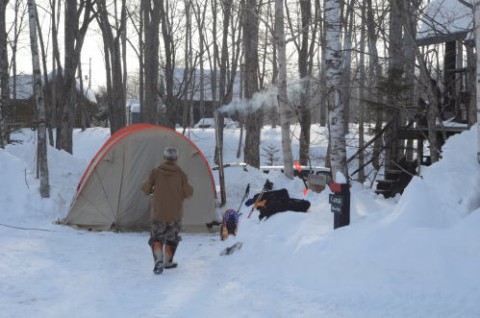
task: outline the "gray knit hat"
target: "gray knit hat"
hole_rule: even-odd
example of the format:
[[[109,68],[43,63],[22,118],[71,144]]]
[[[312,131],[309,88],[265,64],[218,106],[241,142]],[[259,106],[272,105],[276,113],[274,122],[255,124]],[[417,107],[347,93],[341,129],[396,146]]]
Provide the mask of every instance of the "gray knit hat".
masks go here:
[[[176,149],[171,147],[168,147],[164,149],[164,151],[163,156],[165,160],[172,161],[176,161],[178,157],[178,153]]]

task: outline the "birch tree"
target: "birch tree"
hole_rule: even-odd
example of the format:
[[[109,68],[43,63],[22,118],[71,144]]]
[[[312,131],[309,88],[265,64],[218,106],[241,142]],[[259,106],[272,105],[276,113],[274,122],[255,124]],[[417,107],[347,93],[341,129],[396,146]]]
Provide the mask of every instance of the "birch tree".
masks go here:
[[[35,0],[28,0],[30,35],[30,44],[32,56],[34,91],[35,102],[37,109],[38,119],[37,142],[37,173],[40,177],[40,193],[42,198],[46,198],[50,197],[47,151],[46,124],[45,119],[45,107],[42,83],[39,54],[37,38],[37,26],[36,7]]]
[[[284,24],[283,0],[275,0],[275,36],[278,55],[278,101],[280,112],[281,131],[284,169],[284,173],[287,178],[293,179],[293,159],[290,136],[290,125],[291,111],[288,102],[287,88],[286,55],[286,46]]]
[[[340,0],[324,0],[324,19],[326,54],[325,60],[326,64],[326,80],[328,113],[330,136],[330,155],[331,169],[334,182],[344,182],[343,180],[339,180],[341,173],[345,179],[348,178],[348,168],[346,163],[345,118],[345,113],[341,89],[342,69],[342,54],[340,42],[341,28],[341,13]]]

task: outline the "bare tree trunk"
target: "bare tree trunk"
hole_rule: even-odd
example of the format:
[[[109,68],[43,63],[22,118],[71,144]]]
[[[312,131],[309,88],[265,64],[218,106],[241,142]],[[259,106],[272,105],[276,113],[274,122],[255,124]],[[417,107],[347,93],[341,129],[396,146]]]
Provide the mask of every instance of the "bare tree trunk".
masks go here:
[[[143,122],[155,124],[157,113],[158,98],[157,95],[158,84],[159,52],[159,35],[160,13],[160,8],[163,4],[163,1],[149,0],[142,0],[143,8],[145,49],[144,54],[144,83],[145,87],[144,100],[142,106],[142,120]]]
[[[321,33],[321,55],[319,63],[320,64],[319,79],[319,89],[320,97],[319,122],[322,127],[327,127],[327,116],[328,110],[327,111],[328,104],[327,106],[326,75],[326,59],[325,61],[326,53],[326,48],[324,32],[324,28],[322,26]]]
[[[63,103],[60,109],[60,101],[58,97],[58,92],[63,92],[63,73],[61,64],[58,37],[58,24],[60,19],[59,14],[60,16],[61,1],[52,0],[51,5],[51,11],[52,31],[51,35],[52,41],[52,78],[50,82],[50,90],[47,95],[49,99],[50,109],[50,113],[47,117],[48,123],[49,139],[49,143],[51,146],[55,146],[55,140],[53,132],[53,127],[59,127],[60,120],[58,114],[59,110],[63,108]],[[58,10],[56,9],[58,4]]]
[[[427,91],[427,94],[431,100],[429,103],[427,113],[428,137],[429,144],[430,150],[430,154],[431,162],[433,163],[438,161],[440,157],[440,149],[438,145],[437,130],[437,119],[439,116],[437,109],[437,105],[439,105],[439,97],[437,92],[438,88],[436,82],[432,80],[428,71],[424,58],[417,47],[416,47],[414,51],[417,59],[421,77],[425,80],[425,87]],[[406,28],[404,33],[406,38],[410,43],[414,43],[414,35],[412,29]]]
[[[122,5],[120,21],[123,23],[121,35],[119,35],[121,39],[121,51],[123,75],[122,81],[123,85],[123,90],[122,92],[124,105],[118,105],[123,108],[128,98],[127,93],[127,83],[128,79],[127,62],[127,5],[126,0],[122,0]],[[123,111],[123,126],[127,126],[125,111]]]
[[[327,100],[329,112],[330,137],[331,155],[331,168],[333,180],[338,183],[345,183],[348,179],[348,167],[346,162],[345,119],[345,113],[341,88],[342,70],[342,57],[340,41],[341,28],[340,7],[340,0],[325,0],[324,5],[324,19],[326,39],[326,64]],[[339,180],[342,174],[345,180]]]
[[[343,78],[342,90],[342,94],[344,99],[345,119],[345,129],[348,134],[351,110],[350,102],[351,100],[351,76],[352,48],[352,42],[353,26],[355,18],[354,15],[354,0],[350,0],[348,4],[347,2],[344,7],[345,12],[344,16],[344,23],[345,33],[343,41],[344,41],[343,48],[344,46],[344,60],[342,76]]]
[[[8,125],[9,101],[9,88],[8,55],[7,46],[6,17],[6,7],[8,3],[8,0],[0,0],[0,148],[2,148],[8,143],[9,139]]]
[[[277,44],[275,40],[271,45],[272,47],[271,59],[271,63],[272,71],[271,70],[272,79],[271,81],[272,85],[276,85],[278,88],[278,61]],[[270,122],[271,122],[272,128],[276,128],[278,124],[279,120],[279,109],[272,107],[268,114]],[[271,8],[270,4],[268,7],[268,18],[264,20],[265,28],[268,28],[271,22],[275,18],[271,15],[275,15],[275,11],[270,14]],[[267,46],[267,41],[269,41],[270,35],[267,31],[266,33],[265,38],[265,46]]]
[[[428,134],[428,139],[429,143],[430,153],[431,162],[433,163],[438,161],[440,156],[440,152],[438,147],[437,128],[437,118],[439,118],[439,115],[437,111],[437,103],[430,103],[427,114]],[[434,91],[433,85],[429,85],[433,87],[429,91],[434,93],[431,96],[432,100],[436,99]]]
[[[245,116],[242,112],[240,115],[241,116],[240,125],[240,133],[239,140],[237,148],[237,152],[236,157],[237,159],[241,157],[243,142]],[[244,86],[243,88],[244,80],[244,66],[243,63],[240,67],[240,98],[243,98],[244,94]]]
[[[73,129],[75,122],[76,94],[76,72],[80,59],[80,55],[85,37],[88,27],[94,16],[92,16],[93,8],[93,0],[88,0],[81,2],[77,8],[77,0],[65,0],[65,22],[64,43],[65,59],[63,77],[64,75],[64,98],[60,103],[63,101],[65,106],[61,115],[60,125],[57,128],[57,148],[62,149],[70,153],[73,153]],[[80,19],[80,15],[83,15],[81,26],[79,25]]]
[[[228,61],[229,57],[229,46],[228,41],[230,25],[232,12],[233,0],[224,0],[222,6],[223,17],[222,36],[222,43],[220,61],[220,81],[219,85],[220,103],[223,104],[229,103],[231,99],[231,95],[229,93],[227,96],[227,73],[229,65]],[[222,129],[221,138],[223,143],[223,131]],[[235,71],[231,69],[228,71],[232,72]],[[222,128],[223,126],[223,115],[222,118]]]
[[[87,117],[88,117],[85,103],[83,102],[83,98],[79,98],[78,103],[78,107],[80,115],[80,127],[83,132],[87,127]],[[79,83],[80,91],[80,95],[81,97],[84,93],[83,73],[83,69],[81,63],[79,63],[78,67]]]
[[[192,38],[191,11],[191,0],[184,0],[185,4],[185,12],[186,20],[185,31],[184,54],[185,72],[188,73],[194,74],[195,70],[194,64],[192,60]],[[191,127],[192,123],[192,119],[188,117],[190,117],[192,105],[193,96],[195,88],[195,76],[193,76],[188,85],[185,85],[186,89],[186,93],[184,97],[183,104],[182,124],[184,133],[187,127]],[[191,93],[187,94],[188,90]]]
[[[368,91],[373,92],[378,83],[378,80],[381,75],[381,67],[379,61],[377,47],[377,41],[373,6],[372,4],[372,0],[367,0],[367,37],[368,41],[369,63],[369,72]],[[377,138],[374,143],[372,156],[373,156],[372,166],[378,171],[381,167],[380,156],[382,149],[382,138]],[[375,134],[378,134],[382,129],[382,118],[383,120],[382,112],[377,111],[375,121]],[[373,97],[373,102],[377,103],[380,98],[377,94],[371,94]]]
[[[475,80],[476,76],[476,71],[475,73],[476,65],[476,58],[473,45],[469,44],[467,47],[467,69],[469,70],[467,73],[467,91],[470,92],[470,96],[468,98],[468,107],[467,122],[469,127],[473,126],[477,121],[477,115],[476,92],[476,87],[477,81]]]
[[[97,19],[101,29],[103,37],[105,52],[105,59],[110,59],[106,61],[107,69],[107,92],[108,100],[107,100],[111,134],[113,134],[126,125],[126,115],[124,108],[126,104],[125,91],[124,74],[127,71],[124,69],[122,74],[122,52],[121,41],[126,30],[126,7],[125,0],[122,0],[121,13],[120,21],[115,20],[115,24],[120,26],[113,26],[109,20],[109,14],[105,0],[99,0],[97,3],[98,11],[98,15]],[[116,34],[113,34],[113,29],[116,29]]]
[[[200,118],[205,118],[205,80],[204,59],[205,47],[204,49],[205,41],[205,35],[204,31],[205,27],[205,18],[207,6],[204,5],[203,12],[199,3],[197,3],[196,10],[194,5],[194,11],[196,19],[199,36],[199,66],[200,70],[199,81],[199,87],[200,93],[199,91],[200,113]]]
[[[174,94],[174,73],[176,65],[175,56],[176,54],[173,36],[174,31],[170,23],[171,19],[169,15],[168,6],[169,5],[168,1],[163,0],[159,0],[161,27],[161,31],[163,42],[163,47],[165,59],[164,72],[166,94],[165,92],[164,102],[166,106],[166,125],[174,130],[175,126],[178,100],[175,99]]]
[[[320,97],[319,122],[322,127],[327,127],[327,117],[328,109],[327,100],[326,67],[326,47],[325,32],[325,28],[322,17],[322,23],[321,28],[319,34],[319,38],[321,46],[320,48],[321,54],[319,62],[320,66],[319,77],[319,91]],[[330,160],[326,160],[326,164],[330,166]],[[330,147],[328,147],[327,154],[329,158],[329,151]]]
[[[45,120],[45,108],[42,83],[39,54],[37,40],[36,7],[35,0],[28,0],[29,13],[30,37],[32,60],[35,102],[36,104],[38,117],[37,154],[37,171],[39,172],[40,180],[40,193],[42,198],[47,198],[50,196],[47,151],[46,129]]]
[[[14,9],[15,11],[14,15],[13,30],[13,39],[10,40],[11,54],[11,66],[11,73],[10,71],[12,85],[9,89],[9,93],[12,99],[17,99],[17,51],[20,35],[23,34],[24,23],[24,19],[28,11],[28,5],[21,1],[15,1]],[[15,119],[17,112],[15,104],[11,104],[7,98],[9,113],[13,121]],[[9,133],[9,129],[7,129],[7,137]],[[2,20],[5,21],[5,18]]]
[[[284,169],[284,173],[287,178],[292,179],[294,178],[293,169],[293,159],[290,136],[290,125],[291,111],[288,104],[287,85],[286,48],[284,24],[284,14],[283,10],[284,0],[275,0],[275,29],[276,45],[278,52],[278,97],[277,95],[280,112],[283,157]]]
[[[309,45],[309,32],[312,25],[311,0],[300,0],[301,18],[301,42],[297,49],[299,56],[299,72],[302,83],[301,99],[297,115],[300,126],[300,137],[299,160],[302,165],[307,165],[309,161],[310,157],[309,153],[311,124],[312,123],[310,105],[310,87],[311,69],[309,66],[313,58],[313,51]]]
[[[145,26],[144,21],[145,20],[144,16],[146,11],[144,8],[146,0],[141,0],[140,3],[139,15],[138,38],[138,55],[139,77],[139,94],[138,94],[140,105],[140,113],[142,117],[144,112],[145,92],[145,74],[144,76],[145,68],[145,44],[144,37],[145,39],[144,26]]]
[[[367,88],[366,83],[365,53],[366,47],[366,26],[367,22],[366,13],[366,4],[364,3],[361,9],[361,25],[359,49],[360,49],[359,68],[360,68],[359,83],[359,130],[358,134],[359,140],[359,149],[361,150],[359,154],[358,161],[359,172],[358,173],[358,181],[362,184],[365,180],[365,170],[364,166],[365,158],[365,151],[363,150],[364,146],[364,137],[365,131],[364,127],[365,121],[365,107],[366,109],[365,93]]]
[[[76,19],[72,19],[73,21],[65,23],[65,50],[64,77],[65,84],[64,85],[64,107],[59,127],[57,129],[58,133],[57,140],[57,148],[62,149],[70,153],[73,153],[73,142],[72,138],[75,119],[76,97],[76,76],[77,62],[74,57],[75,45],[74,37],[76,24],[72,25]],[[75,1],[67,0],[66,3],[66,12],[71,12],[72,15],[76,14],[75,5]]]
[[[211,89],[213,109],[215,122],[215,133],[216,141],[215,150],[214,161],[219,167],[219,180],[224,180],[224,172],[222,169],[223,163],[220,162],[219,154],[220,134],[218,129],[220,125],[219,124],[220,119],[217,110],[219,106],[218,89],[220,85],[217,78],[218,72],[218,67],[219,53],[217,41],[218,14],[217,12],[218,8],[218,4],[216,0],[211,2],[212,18],[212,36],[213,56],[211,56],[210,65],[212,71],[210,78]],[[222,191],[223,187],[221,184],[220,188],[221,196],[221,201],[220,205],[224,204],[225,202]]]
[[[476,0],[474,6],[474,31],[475,35],[476,57],[476,100],[477,118],[476,116],[477,124],[477,159],[480,164],[480,1]]]
[[[404,28],[408,30],[407,32],[413,36],[405,36],[404,46],[405,68],[405,85],[406,89],[405,93],[406,113],[406,118],[403,119],[403,122],[412,121],[415,114],[412,110],[417,110],[417,104],[415,96],[415,69],[416,57],[415,53],[417,46],[415,39],[417,34],[416,30],[418,22],[418,13],[421,0],[410,0],[404,2],[403,19]],[[408,161],[414,161],[414,144],[412,139],[408,139],[405,156]]]
[[[252,98],[254,93],[258,91],[258,21],[257,0],[245,0],[244,5],[244,22],[243,26],[244,42],[245,76],[245,98],[249,100]],[[260,136],[262,125],[262,109],[254,110],[252,103],[247,107],[246,124],[246,132],[244,154],[245,162],[250,165],[258,168],[260,165]]]
[[[390,13],[390,26],[388,54],[389,54],[388,71],[388,85],[395,87],[401,83],[404,72],[401,53],[402,45],[402,20],[401,16],[402,0],[391,0]],[[392,121],[392,127],[385,132],[386,145],[385,158],[385,169],[396,169],[395,162],[397,162],[399,158],[399,142],[397,138],[398,132],[400,125],[400,110],[401,106],[398,100],[399,92],[393,92],[392,88],[392,92],[387,96],[388,102],[391,107],[388,111],[389,121]]]
[[[223,19],[223,32],[221,52],[220,65],[219,95],[220,102],[217,106],[225,104],[229,102],[228,98],[232,98],[226,96],[227,74],[228,49],[228,33],[233,1],[231,0],[225,0],[222,5]],[[216,148],[217,160],[219,167],[219,175],[221,199],[221,207],[226,203],[226,191],[223,167],[223,140],[224,116],[217,110],[215,111],[216,133],[217,139]]]

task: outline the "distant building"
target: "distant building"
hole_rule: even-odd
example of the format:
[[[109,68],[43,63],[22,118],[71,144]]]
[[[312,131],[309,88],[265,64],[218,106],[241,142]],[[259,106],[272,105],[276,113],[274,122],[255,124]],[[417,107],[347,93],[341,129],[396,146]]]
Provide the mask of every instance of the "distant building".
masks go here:
[[[9,77],[10,108],[9,106],[9,122],[13,123],[15,126],[24,127],[32,127],[36,125],[36,108],[33,91],[33,76],[29,74],[21,74],[14,77]],[[77,98],[87,110],[91,114],[97,106],[97,101],[94,92],[90,89],[84,86],[82,95],[80,88],[80,84],[77,80],[76,86],[77,90]],[[81,123],[79,111],[77,108],[75,124],[76,127],[80,127]],[[46,97],[46,103],[47,113],[50,106],[48,103],[48,99]],[[49,85],[43,89],[47,92]]]
[[[219,94],[219,87],[216,88],[216,99],[213,98],[212,89],[212,76],[213,72],[210,70],[204,70],[203,75],[198,69],[190,73],[186,73],[184,69],[176,69],[174,72],[174,95],[178,97],[182,102],[178,105],[176,123],[182,123],[182,117],[184,113],[184,107],[191,107],[192,120],[195,124],[202,118],[213,118],[217,103],[220,99]],[[231,92],[230,92],[232,99],[239,98],[241,92],[240,77],[238,74],[235,78]],[[202,89],[201,85],[202,75],[203,77],[203,102],[202,99]],[[217,80],[218,82],[221,73],[217,72]],[[187,81],[191,76],[189,84]],[[161,79],[164,83],[164,78]],[[220,107],[224,105],[217,105]]]

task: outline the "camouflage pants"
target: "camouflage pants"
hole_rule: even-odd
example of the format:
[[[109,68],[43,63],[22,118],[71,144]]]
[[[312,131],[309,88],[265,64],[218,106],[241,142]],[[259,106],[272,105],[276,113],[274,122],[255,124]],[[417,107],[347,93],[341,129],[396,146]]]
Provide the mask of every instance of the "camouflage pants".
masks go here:
[[[157,221],[153,220],[152,222],[149,243],[149,245],[153,246],[153,242],[157,241],[163,244],[168,243],[172,244],[176,246],[181,241],[181,237],[179,234],[181,230],[182,226],[181,221],[177,221],[167,222]]]

